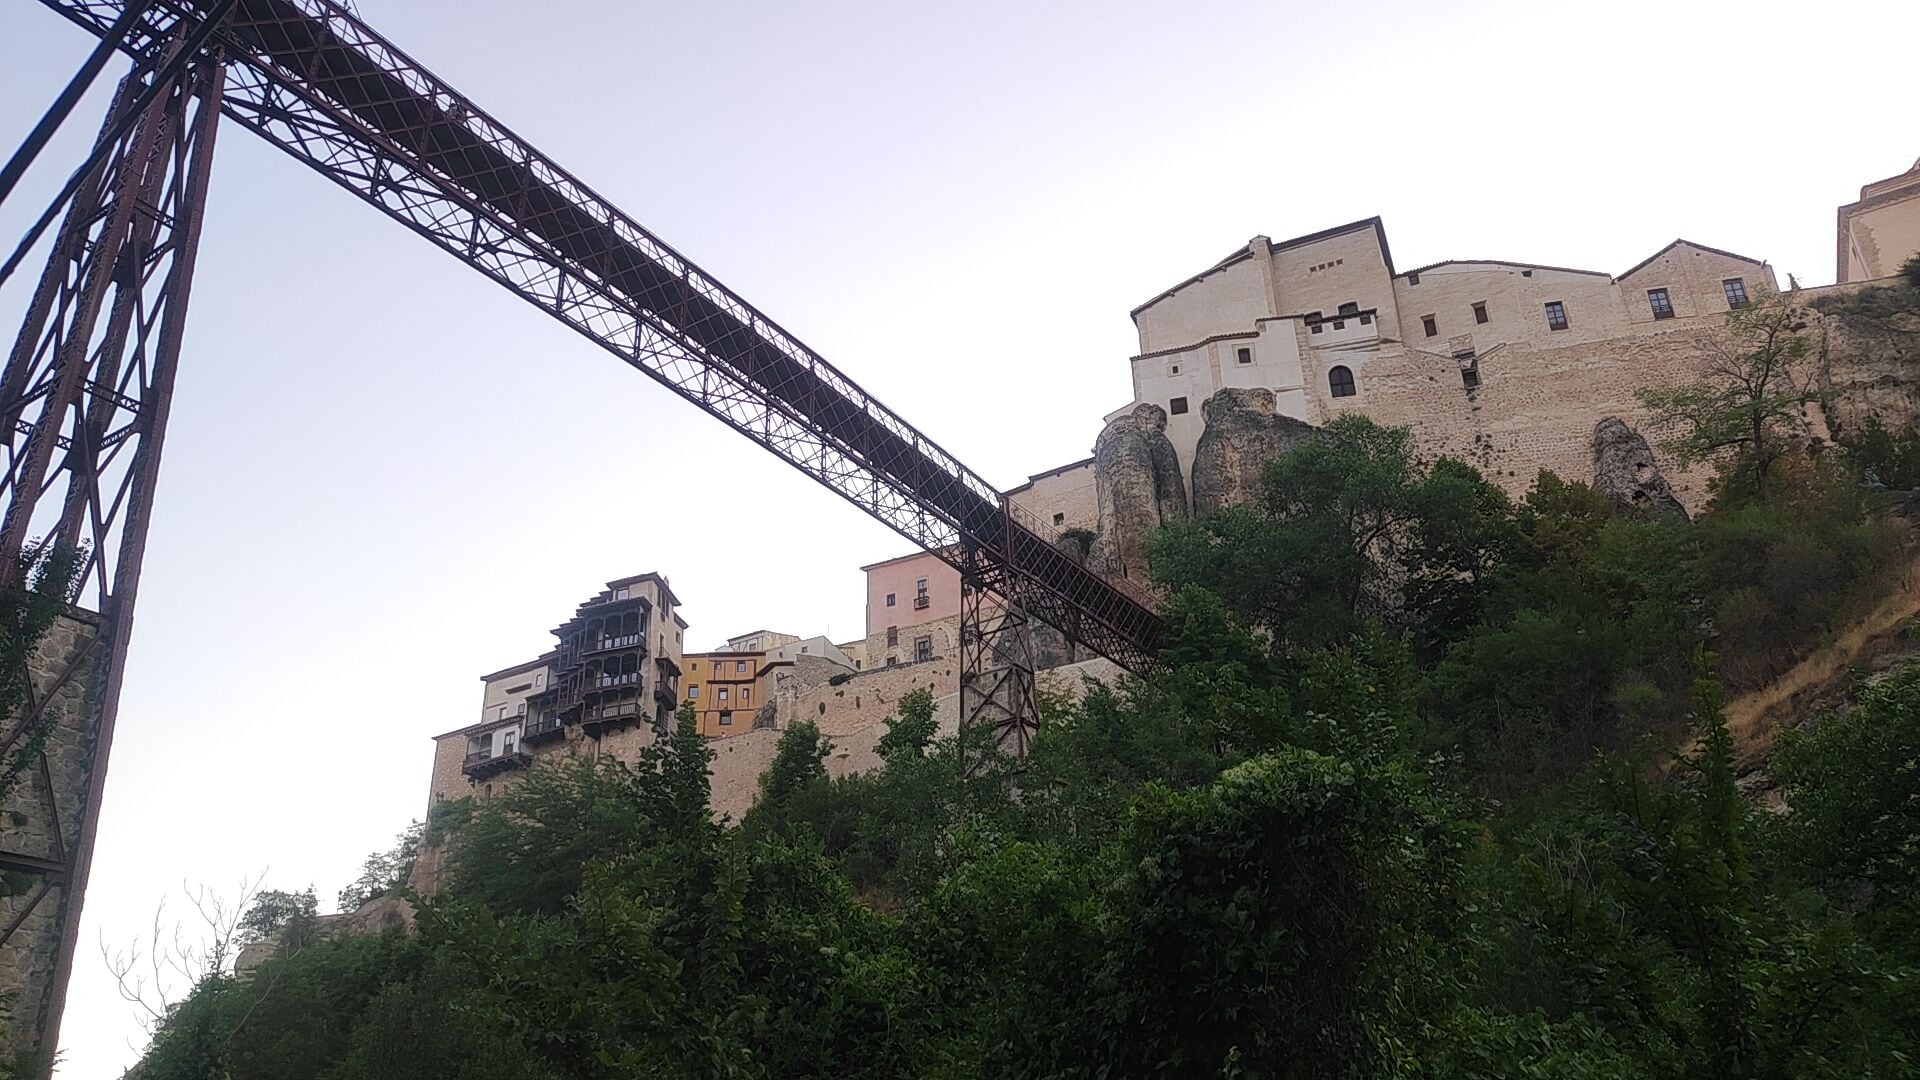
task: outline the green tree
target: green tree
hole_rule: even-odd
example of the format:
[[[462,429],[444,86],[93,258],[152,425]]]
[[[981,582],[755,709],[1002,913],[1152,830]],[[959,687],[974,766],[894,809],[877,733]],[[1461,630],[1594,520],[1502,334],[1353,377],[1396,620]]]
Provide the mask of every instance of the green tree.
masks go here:
[[[1703,378],[1690,384],[1639,391],[1654,426],[1672,433],[1661,445],[1683,465],[1718,459],[1728,463],[1721,493],[1724,498],[1766,500],[1770,474],[1778,460],[1806,443],[1810,430],[1805,407],[1823,401],[1815,366],[1809,362],[1802,314],[1776,300],[1729,313],[1725,330],[1709,342]]]
[[[1910,663],[1865,691],[1853,709],[1824,715],[1783,735],[1769,769],[1791,808],[1787,831],[1795,857],[1821,886],[1837,898],[1852,898],[1860,885],[1870,886],[1870,904],[1886,909],[1920,901],[1920,663]]]
[[[415,821],[396,837],[394,845],[385,851],[373,853],[364,860],[360,876],[337,894],[338,910],[345,913],[354,911],[371,900],[405,888],[421,846],[424,830],[422,823]]]
[[[59,716],[48,708],[41,708],[36,716],[28,716],[32,679],[30,664],[57,618],[66,613],[73,600],[87,559],[87,551],[48,543],[27,544],[15,561],[10,584],[0,590],[0,720],[6,737],[0,744],[0,802],[4,802],[28,767],[37,760]]]

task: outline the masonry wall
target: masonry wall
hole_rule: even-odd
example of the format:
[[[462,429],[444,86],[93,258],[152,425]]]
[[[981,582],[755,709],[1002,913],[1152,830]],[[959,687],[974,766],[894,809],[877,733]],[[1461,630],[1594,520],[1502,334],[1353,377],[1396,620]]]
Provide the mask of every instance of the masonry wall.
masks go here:
[[[58,862],[78,846],[80,820],[93,765],[94,735],[91,725],[98,682],[98,659],[93,646],[97,625],[90,612],[57,619],[28,668],[37,698],[46,698],[68,663],[79,660],[73,676],[52,696],[46,712],[54,721],[43,748],[48,772],[30,767],[0,808],[0,850]],[[80,917],[80,898],[37,874],[17,872],[0,875],[0,928],[19,924],[0,952],[0,1053],[37,1050],[51,1019],[52,975],[63,927]],[[76,962],[85,963],[91,954],[83,945]],[[2,730],[13,733],[11,717]]]
[[[1599,420],[1617,415],[1656,441],[1658,435],[1645,429],[1646,414],[1635,394],[1643,388],[1696,380],[1706,359],[1710,327],[1696,326],[1604,344],[1544,349],[1525,344],[1499,346],[1478,357],[1481,385],[1477,390],[1464,389],[1453,358],[1395,346],[1383,349],[1372,366],[1363,411],[1381,424],[1411,427],[1424,457],[1449,455],[1463,458],[1512,494],[1525,493],[1541,469],[1550,469],[1565,478],[1592,482],[1592,433]],[[1683,503],[1696,510],[1705,500],[1710,468],[1682,469],[1655,450],[1662,471]]]
[[[1063,531],[1076,529],[1095,530],[1098,524],[1097,488],[1092,461],[1088,460],[1035,476],[1027,483],[1006,493],[1012,503],[1051,538]]]

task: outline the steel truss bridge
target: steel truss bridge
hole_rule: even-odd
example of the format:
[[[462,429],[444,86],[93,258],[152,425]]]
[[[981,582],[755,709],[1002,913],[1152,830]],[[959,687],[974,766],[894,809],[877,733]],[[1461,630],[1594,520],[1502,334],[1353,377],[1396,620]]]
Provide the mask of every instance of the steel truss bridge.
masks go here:
[[[1132,671],[1150,665],[1161,624],[1139,591],[1106,579],[1061,551],[990,484],[786,330],[332,0],[41,0],[102,42],[74,85],[81,89],[113,52],[132,57],[94,149],[45,220],[63,216],[0,381],[0,439],[5,439],[0,575],[13,576],[21,551],[49,539],[86,550],[81,603],[94,614],[94,636],[0,733],[5,748],[18,745],[50,702],[75,678],[84,683],[95,754],[84,788],[57,826],[49,852],[19,852],[0,837],[0,868],[36,876],[27,901],[0,930],[3,948],[40,905],[52,912],[59,939],[48,986],[37,1004],[39,1038],[52,1049],[71,970],[173,382],[182,342],[213,152],[222,117],[259,136],[726,424],[957,569],[963,579],[961,724],[993,727],[1002,747],[1021,754],[1036,722],[1031,628],[1037,619]],[[33,136],[9,168],[39,152]]]

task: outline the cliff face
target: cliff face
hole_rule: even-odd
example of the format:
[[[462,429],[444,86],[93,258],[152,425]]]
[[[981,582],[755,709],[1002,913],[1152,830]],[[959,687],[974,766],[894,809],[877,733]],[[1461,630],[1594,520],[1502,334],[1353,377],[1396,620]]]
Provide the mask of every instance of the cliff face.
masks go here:
[[[1192,479],[1193,511],[1196,517],[1252,500],[1257,494],[1264,465],[1305,443],[1311,436],[1314,427],[1301,420],[1276,413],[1274,393],[1264,388],[1224,388],[1202,403],[1204,429],[1196,448]]]
[[[1141,580],[1147,576],[1146,540],[1162,524],[1187,518],[1185,487],[1174,448],[1165,435],[1166,413],[1156,405],[1143,403],[1109,422],[1096,441],[1094,455],[1099,525],[1090,556],[1091,565],[1105,573]]]
[[[1836,287],[1812,297],[1808,333],[1820,362],[1823,387],[1831,396],[1828,416],[1838,433],[1857,432],[1868,416],[1877,415],[1885,426],[1895,431],[1920,421],[1920,288],[1878,285],[1863,287]]]

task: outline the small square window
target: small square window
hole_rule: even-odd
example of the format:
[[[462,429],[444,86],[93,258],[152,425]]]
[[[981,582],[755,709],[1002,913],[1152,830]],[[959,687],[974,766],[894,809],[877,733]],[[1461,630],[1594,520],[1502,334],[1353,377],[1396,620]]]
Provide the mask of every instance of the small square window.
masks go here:
[[[1179,365],[1175,364],[1170,366],[1170,375],[1178,375],[1181,369]]]
[[[1252,352],[1250,347],[1241,347],[1236,349],[1236,357],[1237,363],[1244,365],[1252,363]]]
[[[729,698],[729,689],[723,686],[717,689],[716,699],[719,701],[727,701]]]
[[[1484,324],[1490,321],[1486,302],[1476,302],[1472,306],[1474,316],[1476,324]]]
[[[1547,324],[1552,331],[1559,331],[1568,329],[1570,325],[1567,316],[1564,303],[1559,301],[1545,303],[1545,313]]]
[[[896,605],[896,594],[891,593],[886,594],[885,603],[886,607],[892,607]]]
[[[1467,367],[1460,370],[1464,388],[1468,390],[1477,389],[1480,385],[1480,378],[1476,367]]]
[[[1418,272],[1411,272],[1407,274],[1407,283],[1411,286],[1417,286],[1420,280],[1420,276]]]
[[[1052,522],[1055,527],[1060,526],[1064,524],[1064,513],[1055,513],[1052,518]]]
[[[1188,401],[1186,397],[1177,397],[1171,399],[1169,403],[1169,411],[1170,415],[1181,415],[1188,412]]]
[[[1522,277],[1531,278],[1534,273],[1532,269],[1522,269]]]
[[[700,686],[696,685],[690,685],[687,689],[687,699],[690,701],[699,699],[700,695]]]
[[[730,726],[732,723],[732,711],[720,711],[718,723],[723,726]]]
[[[1373,322],[1373,315],[1370,313],[1364,313],[1359,316],[1359,321],[1361,325],[1371,325]]]
[[[1673,318],[1675,313],[1671,303],[1669,292],[1666,288],[1648,289],[1648,298],[1653,315],[1656,320]]]
[[[1748,307],[1750,302],[1743,279],[1736,278],[1723,280],[1723,291],[1730,309],[1738,309]]]
[[[736,661],[735,668],[736,673],[744,673],[747,669],[747,664],[743,661]]]
[[[1438,333],[1436,316],[1431,314],[1422,317],[1422,325],[1426,337],[1436,337]]]

